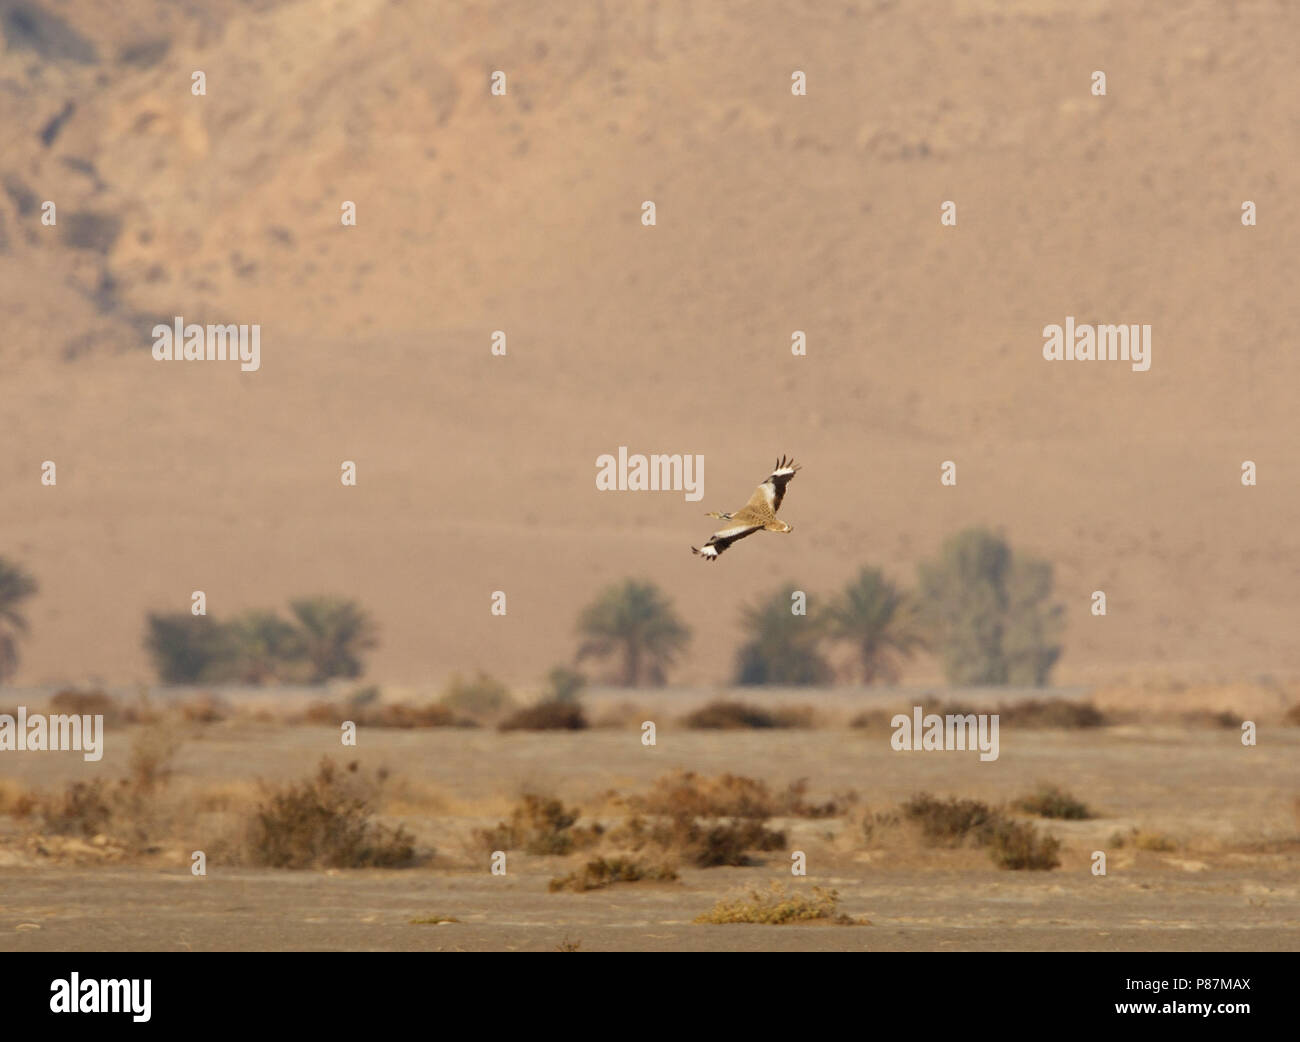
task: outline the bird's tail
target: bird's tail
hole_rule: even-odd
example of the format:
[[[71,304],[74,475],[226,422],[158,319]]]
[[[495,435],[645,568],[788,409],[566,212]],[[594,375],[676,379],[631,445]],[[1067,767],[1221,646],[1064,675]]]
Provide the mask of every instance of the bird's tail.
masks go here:
[[[715,512],[708,512],[705,516],[717,519],[730,520],[734,518],[732,513],[713,511]]]

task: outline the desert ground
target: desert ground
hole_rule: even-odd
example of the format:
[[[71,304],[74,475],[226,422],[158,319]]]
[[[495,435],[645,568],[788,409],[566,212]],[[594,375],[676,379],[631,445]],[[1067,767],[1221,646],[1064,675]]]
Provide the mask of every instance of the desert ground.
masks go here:
[[[30,820],[0,815],[0,946],[12,950],[566,950],[971,950],[1295,950],[1300,941],[1300,728],[1268,726],[1254,748],[1243,747],[1236,727],[1138,723],[1079,729],[1002,727],[999,760],[982,764],[973,752],[915,753],[891,750],[888,730],[846,727],[844,693],[773,693],[755,700],[813,708],[814,728],[698,732],[673,724],[703,696],[648,692],[634,710],[618,692],[593,696],[589,712],[609,725],[579,732],[502,733],[492,729],[364,729],[355,749],[340,749],[337,729],[248,717],[181,727],[172,776],[163,790],[176,815],[143,852],[131,852],[114,838],[41,835]],[[786,840],[780,849],[752,853],[749,866],[697,868],[679,859],[677,881],[620,883],[590,892],[549,892],[548,883],[582,866],[591,851],[555,856],[509,851],[506,875],[491,875],[488,852],[471,835],[504,819],[523,793],[547,793],[582,811],[579,823],[618,821],[624,798],[679,770],[762,779],[774,791],[805,777],[810,801],[856,793],[833,817],[773,817]],[[236,809],[259,799],[254,780],[270,787],[309,775],[324,755],[390,772],[376,803],[379,821],[407,828],[431,861],[405,869],[270,869],[228,862],[220,852]],[[866,841],[861,821],[922,791],[1007,804],[1046,781],[1084,800],[1097,816],[1087,820],[1038,820],[1038,827],[1061,841],[1060,866],[1046,871],[1001,870],[980,849],[928,847],[904,828]],[[839,911],[856,923],[709,924],[692,921],[721,901],[773,884],[836,890]],[[54,789],[88,775],[79,757],[60,753],[20,757],[6,780],[10,792]],[[126,775],[131,747],[155,725],[131,725],[112,735],[99,772]],[[660,721],[656,746],[643,747],[636,721]],[[791,877],[790,851],[807,854],[807,877]],[[191,875],[190,854],[207,850],[207,876]],[[1090,873],[1095,850],[1107,851],[1107,876]]]

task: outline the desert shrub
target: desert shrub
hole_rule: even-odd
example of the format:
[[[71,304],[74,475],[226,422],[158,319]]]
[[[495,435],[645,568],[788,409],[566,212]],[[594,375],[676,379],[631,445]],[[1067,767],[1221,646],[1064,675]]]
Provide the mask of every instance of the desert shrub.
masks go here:
[[[1057,639],[1063,624],[1062,606],[1050,602],[1053,581],[1051,564],[1014,551],[1003,538],[985,530],[972,528],[958,533],[945,542],[936,560],[918,565],[918,601],[924,623],[950,683],[962,685],[989,684],[1044,685],[1062,649]]]
[[[252,864],[284,868],[331,867],[344,868],[409,866],[416,861],[412,837],[400,827],[394,830],[373,822],[368,788],[353,761],[343,773],[326,757],[312,778],[274,790],[253,813],[247,847]]]
[[[581,892],[604,888],[619,882],[633,882],[645,880],[662,881],[674,881],[679,878],[677,872],[670,867],[663,865],[648,865],[626,857],[602,858],[587,862],[582,868],[562,877],[553,878],[549,883],[549,891],[554,892],[565,890]]]
[[[741,866],[753,864],[748,852],[755,850],[766,852],[783,848],[786,843],[785,833],[768,829],[762,822],[750,819],[704,826],[692,825],[681,847],[688,858],[698,867]]]
[[[1056,867],[1059,842],[1054,837],[1041,835],[1032,824],[1012,820],[980,801],[951,797],[943,801],[924,792],[907,800],[900,808],[903,818],[920,825],[923,837],[932,845],[952,847],[959,846],[969,838],[978,846],[987,848],[993,861],[1002,869],[1048,869]],[[869,840],[880,821],[864,822],[864,830]]]
[[[726,774],[713,778],[702,777],[692,772],[677,772],[656,779],[649,793],[634,800],[635,807],[646,813],[662,816],[768,818],[775,813],[776,803],[764,782],[745,777]]]
[[[466,714],[481,719],[495,716],[512,708],[513,700],[507,687],[502,683],[481,670],[474,680],[464,680],[458,673],[452,676],[439,702],[453,712]]]
[[[1044,836],[1031,824],[999,817],[988,832],[986,840],[992,859],[999,867],[1014,870],[1049,870],[1059,865],[1058,853],[1060,844],[1053,836]]]
[[[926,840],[935,845],[958,846],[973,833],[978,841],[984,836],[997,818],[996,812],[980,801],[950,797],[945,800],[938,799],[927,793],[918,793],[902,804],[901,810],[905,818],[919,825]]]
[[[805,727],[811,723],[811,710],[807,711],[807,716],[801,716],[802,710],[787,710],[774,713],[758,707],[735,701],[715,700],[685,717],[683,721],[684,726],[693,729],[755,729]]]
[[[1054,785],[1041,785],[1035,793],[1020,799],[1015,803],[1016,808],[1025,812],[1046,818],[1072,820],[1086,820],[1095,817],[1086,804]]]
[[[1014,726],[1029,729],[1083,729],[1106,726],[1112,721],[1092,703],[1063,699],[1025,699],[1014,702],[1001,702],[993,709],[960,702],[939,702],[930,711],[939,715],[978,715],[991,712],[998,715],[1000,725]]]
[[[1056,729],[1083,729],[1106,726],[1110,720],[1092,703],[1061,699],[1031,699],[1020,702],[999,705],[996,711],[1000,717],[1000,723],[1027,728]]]
[[[101,778],[88,782],[81,781],[70,783],[61,793],[47,795],[39,801],[37,811],[43,832],[58,835],[79,835],[90,838],[107,831],[114,812],[114,795],[108,783]]]
[[[773,925],[816,920],[834,920],[842,922],[853,922],[847,917],[836,917],[838,892],[820,887],[813,887],[811,895],[789,890],[774,880],[766,891],[751,891],[747,897],[719,901],[711,911],[696,917],[695,923],[714,924],[754,923]]]
[[[518,710],[509,716],[498,725],[501,731],[524,730],[537,731],[548,730],[584,730],[588,725],[581,706],[573,702],[557,701],[547,701]]]
[[[416,707],[407,703],[377,704],[371,703],[359,704],[350,700],[345,704],[317,701],[306,707],[300,718],[305,723],[324,724],[336,727],[349,720],[360,726],[403,729],[434,727],[461,726],[468,722],[458,717],[446,706],[434,703]]]
[[[610,836],[636,850],[649,843],[676,853],[699,867],[751,865],[749,852],[779,849],[785,844],[785,834],[766,827],[765,823],[778,804],[763,782],[728,774],[712,779],[702,778],[688,771],[659,778],[649,793],[630,801],[636,813]]]
[[[489,851],[519,849],[533,855],[560,855],[569,853],[574,849],[592,845],[604,831],[600,825],[577,829],[573,828],[581,814],[580,809],[567,809],[559,798],[527,793],[512,811],[509,822],[502,822],[492,829],[475,831],[481,845]]]

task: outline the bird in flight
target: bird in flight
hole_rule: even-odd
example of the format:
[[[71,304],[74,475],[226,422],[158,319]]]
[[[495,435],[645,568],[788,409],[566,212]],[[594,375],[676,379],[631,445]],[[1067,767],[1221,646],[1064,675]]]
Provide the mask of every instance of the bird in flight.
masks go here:
[[[782,456],[767,479],[759,485],[744,507],[733,513],[709,512],[706,516],[729,522],[712,535],[702,548],[692,547],[692,552],[708,560],[714,560],[733,543],[760,530],[787,533],[792,532],[792,526],[776,518],[776,513],[782,503],[787,485],[801,466]]]

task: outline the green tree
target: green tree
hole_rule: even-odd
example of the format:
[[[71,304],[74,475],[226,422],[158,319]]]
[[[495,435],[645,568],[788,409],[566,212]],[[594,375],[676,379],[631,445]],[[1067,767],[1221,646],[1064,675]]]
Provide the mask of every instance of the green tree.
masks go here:
[[[955,684],[1009,684],[1042,686],[1062,651],[1058,639],[1064,614],[1060,605],[1051,603],[1052,573],[1051,564],[1013,551],[1002,537],[981,529],[968,529],[946,540],[936,560],[918,566],[920,604],[949,681]]]
[[[825,616],[829,635],[852,645],[865,683],[892,682],[898,679],[901,661],[925,645],[924,636],[913,601],[875,568],[863,567],[857,576],[832,603]]]
[[[361,654],[377,646],[375,627],[366,612],[354,601],[327,595],[293,600],[289,606],[296,620],[300,645],[299,652],[309,665],[308,679],[315,684],[336,677],[354,678],[361,675],[363,668]]]
[[[829,682],[833,672],[818,647],[826,631],[819,615],[795,615],[792,611],[795,586],[788,585],[742,611],[742,621],[750,639],[739,648],[737,655],[736,680],[740,685],[815,685]]]
[[[37,591],[38,586],[34,578],[20,567],[0,557],[0,683],[12,676],[16,670],[19,659],[17,648],[18,637],[27,632],[27,623],[21,609],[21,604]]]
[[[252,610],[242,614],[224,626],[218,661],[204,679],[230,680],[247,684],[262,684],[274,681],[290,681],[300,679],[303,671],[304,647],[301,631],[272,611]]]
[[[193,615],[188,612],[148,614],[145,646],[153,659],[156,671],[163,682],[174,684],[192,683],[208,679],[219,679],[220,666],[229,656],[228,635],[225,628],[210,617]]]
[[[583,640],[577,655],[579,660],[589,657],[603,659],[618,656],[617,682],[623,686],[658,685],[663,683],[666,671],[690,640],[690,631],[678,617],[668,599],[653,583],[628,579],[604,589],[581,613],[577,628]]]

